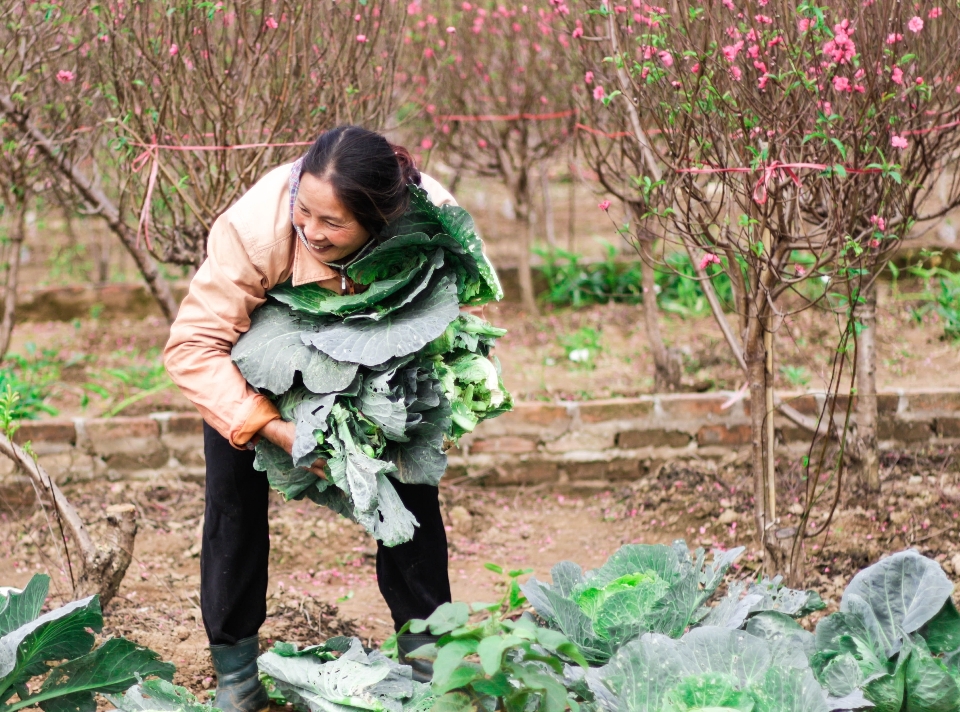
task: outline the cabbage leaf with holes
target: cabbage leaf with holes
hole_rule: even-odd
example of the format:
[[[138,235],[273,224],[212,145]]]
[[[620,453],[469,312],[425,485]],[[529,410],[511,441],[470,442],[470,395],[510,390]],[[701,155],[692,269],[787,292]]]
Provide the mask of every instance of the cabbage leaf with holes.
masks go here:
[[[306,709],[312,712],[347,712],[351,710],[370,710],[376,712],[427,712],[434,702],[429,686],[412,680],[411,667],[399,665],[378,651],[365,652],[360,641],[355,638],[332,638],[323,644],[300,649],[294,644],[279,643],[258,658],[257,663],[262,676],[284,699],[299,709]]]
[[[296,424],[291,454],[262,439],[256,446],[255,468],[266,472],[269,484],[287,499],[310,499],[360,523],[378,539],[391,546],[410,540],[419,523],[404,506],[396,483],[437,485],[447,466],[446,448],[482,421],[508,411],[513,403],[502,382],[499,363],[490,353],[497,338],[506,333],[476,316],[459,312],[462,304],[480,304],[502,295],[494,270],[486,259],[472,220],[463,208],[436,208],[414,187],[409,213],[386,228],[379,244],[345,270],[358,287],[355,294],[340,295],[315,285],[280,284],[268,293],[268,302],[253,313],[250,328],[233,348],[232,359],[248,382],[275,403],[283,420]],[[316,460],[326,460],[324,479],[309,469]]]
[[[678,637],[690,626],[698,624],[710,611],[705,605],[721,582],[725,573],[733,562],[743,551],[742,547],[718,554],[708,564],[703,549],[697,549],[692,557],[684,542],[678,541],[673,546],[657,545],[625,545],[612,555],[602,567],[585,573],[571,561],[559,562],[551,571],[553,581],[550,585],[532,578],[521,587],[525,596],[548,625],[561,631],[580,648],[585,657],[593,663],[604,663],[623,644],[648,632]]]

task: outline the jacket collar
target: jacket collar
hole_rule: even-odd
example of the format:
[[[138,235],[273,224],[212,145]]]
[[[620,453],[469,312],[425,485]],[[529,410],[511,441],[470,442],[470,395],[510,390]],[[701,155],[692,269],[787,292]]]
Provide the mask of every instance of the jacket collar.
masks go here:
[[[294,245],[294,255],[292,275],[292,285],[295,287],[310,283],[320,282],[339,277],[337,270],[326,265],[321,262],[308,252],[306,247],[296,237],[291,227]]]

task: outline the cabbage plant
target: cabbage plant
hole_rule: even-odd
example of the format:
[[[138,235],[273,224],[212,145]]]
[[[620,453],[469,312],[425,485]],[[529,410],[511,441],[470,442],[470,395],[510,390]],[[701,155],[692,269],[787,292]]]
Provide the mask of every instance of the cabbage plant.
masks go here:
[[[684,541],[677,541],[673,546],[657,545],[625,545],[613,554],[601,568],[584,573],[579,565],[568,561],[560,562],[551,569],[552,586],[532,578],[522,586],[522,591],[536,611],[550,626],[562,632],[579,647],[586,659],[592,663],[602,663],[609,659],[621,645],[650,631],[678,638],[688,627],[700,622],[711,611],[705,605],[720,584],[726,571],[745,548],[740,547],[718,554],[711,563],[706,563],[704,549],[697,549],[692,557]]]
[[[489,353],[497,338],[505,332],[472,315],[460,313],[460,305],[478,305],[503,296],[494,269],[485,256],[472,219],[462,207],[433,205],[423,191],[413,186],[410,211],[386,228],[379,244],[345,270],[360,288],[356,294],[341,295],[314,285],[280,284],[268,293],[268,301],[253,313],[250,328],[233,349],[232,358],[248,382],[275,402],[283,419],[297,424],[292,455],[262,439],[256,446],[255,468],[265,472],[271,485],[287,499],[310,499],[362,524],[374,536],[390,546],[410,540],[418,523],[401,502],[391,482],[437,485],[447,467],[446,448],[482,421],[509,410],[513,402],[503,386],[498,362]],[[326,479],[316,477],[307,469],[318,457],[327,460]]]
[[[122,692],[143,678],[154,676],[170,681],[174,672],[173,664],[161,661],[155,652],[121,637],[108,638],[95,648],[95,634],[102,630],[103,619],[97,594],[41,614],[50,581],[48,575],[36,574],[22,591],[10,589],[0,597],[0,711],[10,712],[29,707],[40,707],[47,712],[93,712],[97,709],[96,694],[106,695]]]
[[[819,679],[832,695],[839,697],[860,691],[877,712],[957,712],[960,708],[960,618],[951,596],[954,587],[938,563],[912,550],[897,553],[859,572],[844,591],[839,611],[821,620],[816,629],[816,652],[810,660]]]

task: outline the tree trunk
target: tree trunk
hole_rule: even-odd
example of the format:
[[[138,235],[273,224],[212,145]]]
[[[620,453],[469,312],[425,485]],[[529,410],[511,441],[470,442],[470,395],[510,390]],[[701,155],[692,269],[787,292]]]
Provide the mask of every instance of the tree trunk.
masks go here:
[[[169,285],[160,274],[156,263],[149,251],[139,245],[134,231],[124,222],[118,208],[94,182],[78,170],[49,138],[22,113],[18,111],[8,96],[0,95],[0,110],[25,134],[30,137],[36,147],[49,161],[65,180],[69,181],[80,194],[106,221],[111,230],[121,241],[133,258],[151,293],[167,320],[172,323],[179,309]]]
[[[567,238],[567,250],[573,253],[575,244],[576,222],[576,197],[578,176],[578,172],[575,165],[571,162],[570,167],[570,183],[568,189],[568,215]]]
[[[21,258],[21,252],[26,230],[26,221],[27,199],[24,195],[22,198],[16,198],[17,205],[10,246],[6,285],[4,291],[4,301],[2,322],[0,322],[0,360],[5,356],[10,344],[16,314],[18,281]]]
[[[864,294],[865,301],[860,307],[860,318],[863,328],[857,339],[857,423],[859,466],[862,480],[868,492],[879,493],[880,487],[877,436],[878,409],[876,379],[876,322],[877,288],[875,282]]]
[[[550,191],[549,179],[546,166],[541,166],[540,176],[545,228],[545,234],[547,243],[552,247],[557,246],[554,214]]]
[[[27,474],[42,504],[53,509],[65,536],[64,545],[73,586],[73,597],[80,598],[96,593],[100,595],[101,606],[105,607],[116,594],[132,559],[135,538],[137,531],[136,508],[133,504],[116,505],[107,508],[108,539],[100,545],[94,542],[78,513],[49,475],[32,456],[5,435],[0,433],[0,453],[8,457]],[[66,539],[72,542],[80,555],[79,570],[74,572]],[[55,540],[57,533],[51,532]]]
[[[521,226],[522,239],[518,265],[518,278],[521,295],[521,303],[524,309],[531,315],[535,316],[539,314],[534,291],[531,262],[532,236],[533,229],[530,219],[529,205],[517,205],[517,216]]]

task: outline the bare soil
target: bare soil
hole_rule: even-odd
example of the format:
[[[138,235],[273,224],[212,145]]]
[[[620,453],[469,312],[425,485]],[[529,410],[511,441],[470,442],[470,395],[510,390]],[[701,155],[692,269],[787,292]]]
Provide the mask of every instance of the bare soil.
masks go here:
[[[720,464],[698,461],[668,463],[644,479],[617,490],[592,493],[548,487],[491,490],[441,486],[450,547],[450,575],[455,601],[492,601],[502,596],[502,579],[483,567],[487,561],[547,578],[554,563],[569,558],[588,568],[598,566],[623,543],[667,543],[682,537],[692,546],[727,548],[742,544],[748,548],[736,568],[736,577],[756,576],[764,558],[753,543],[751,484],[740,460]],[[97,531],[109,503],[134,502],[141,518],[134,559],[116,599],[107,606],[105,634],[122,634],[154,649],[178,666],[176,681],[200,693],[214,685],[199,608],[199,540],[204,492],[198,483],[173,479],[161,482],[89,482],[66,485],[67,494]],[[308,502],[283,503],[274,496],[270,507],[272,551],[267,620],[262,630],[264,647],[276,639],[312,644],[335,634],[352,634],[375,646],[393,631],[389,614],[376,586],[373,542],[359,527]],[[846,490],[839,509],[824,535],[808,541],[804,586],[818,590],[833,611],[852,573],[890,553],[912,545],[941,563],[955,581],[960,581],[960,460],[952,449],[918,454],[889,453],[883,459],[883,496],[873,502],[853,485]],[[53,577],[51,604],[59,605],[69,599],[69,576],[50,535],[50,526],[28,487],[11,486],[0,492],[0,584],[22,586],[34,572],[47,572]],[[787,524],[796,519],[799,475],[782,462],[780,508]],[[823,511],[816,509],[813,518],[822,522]]]

